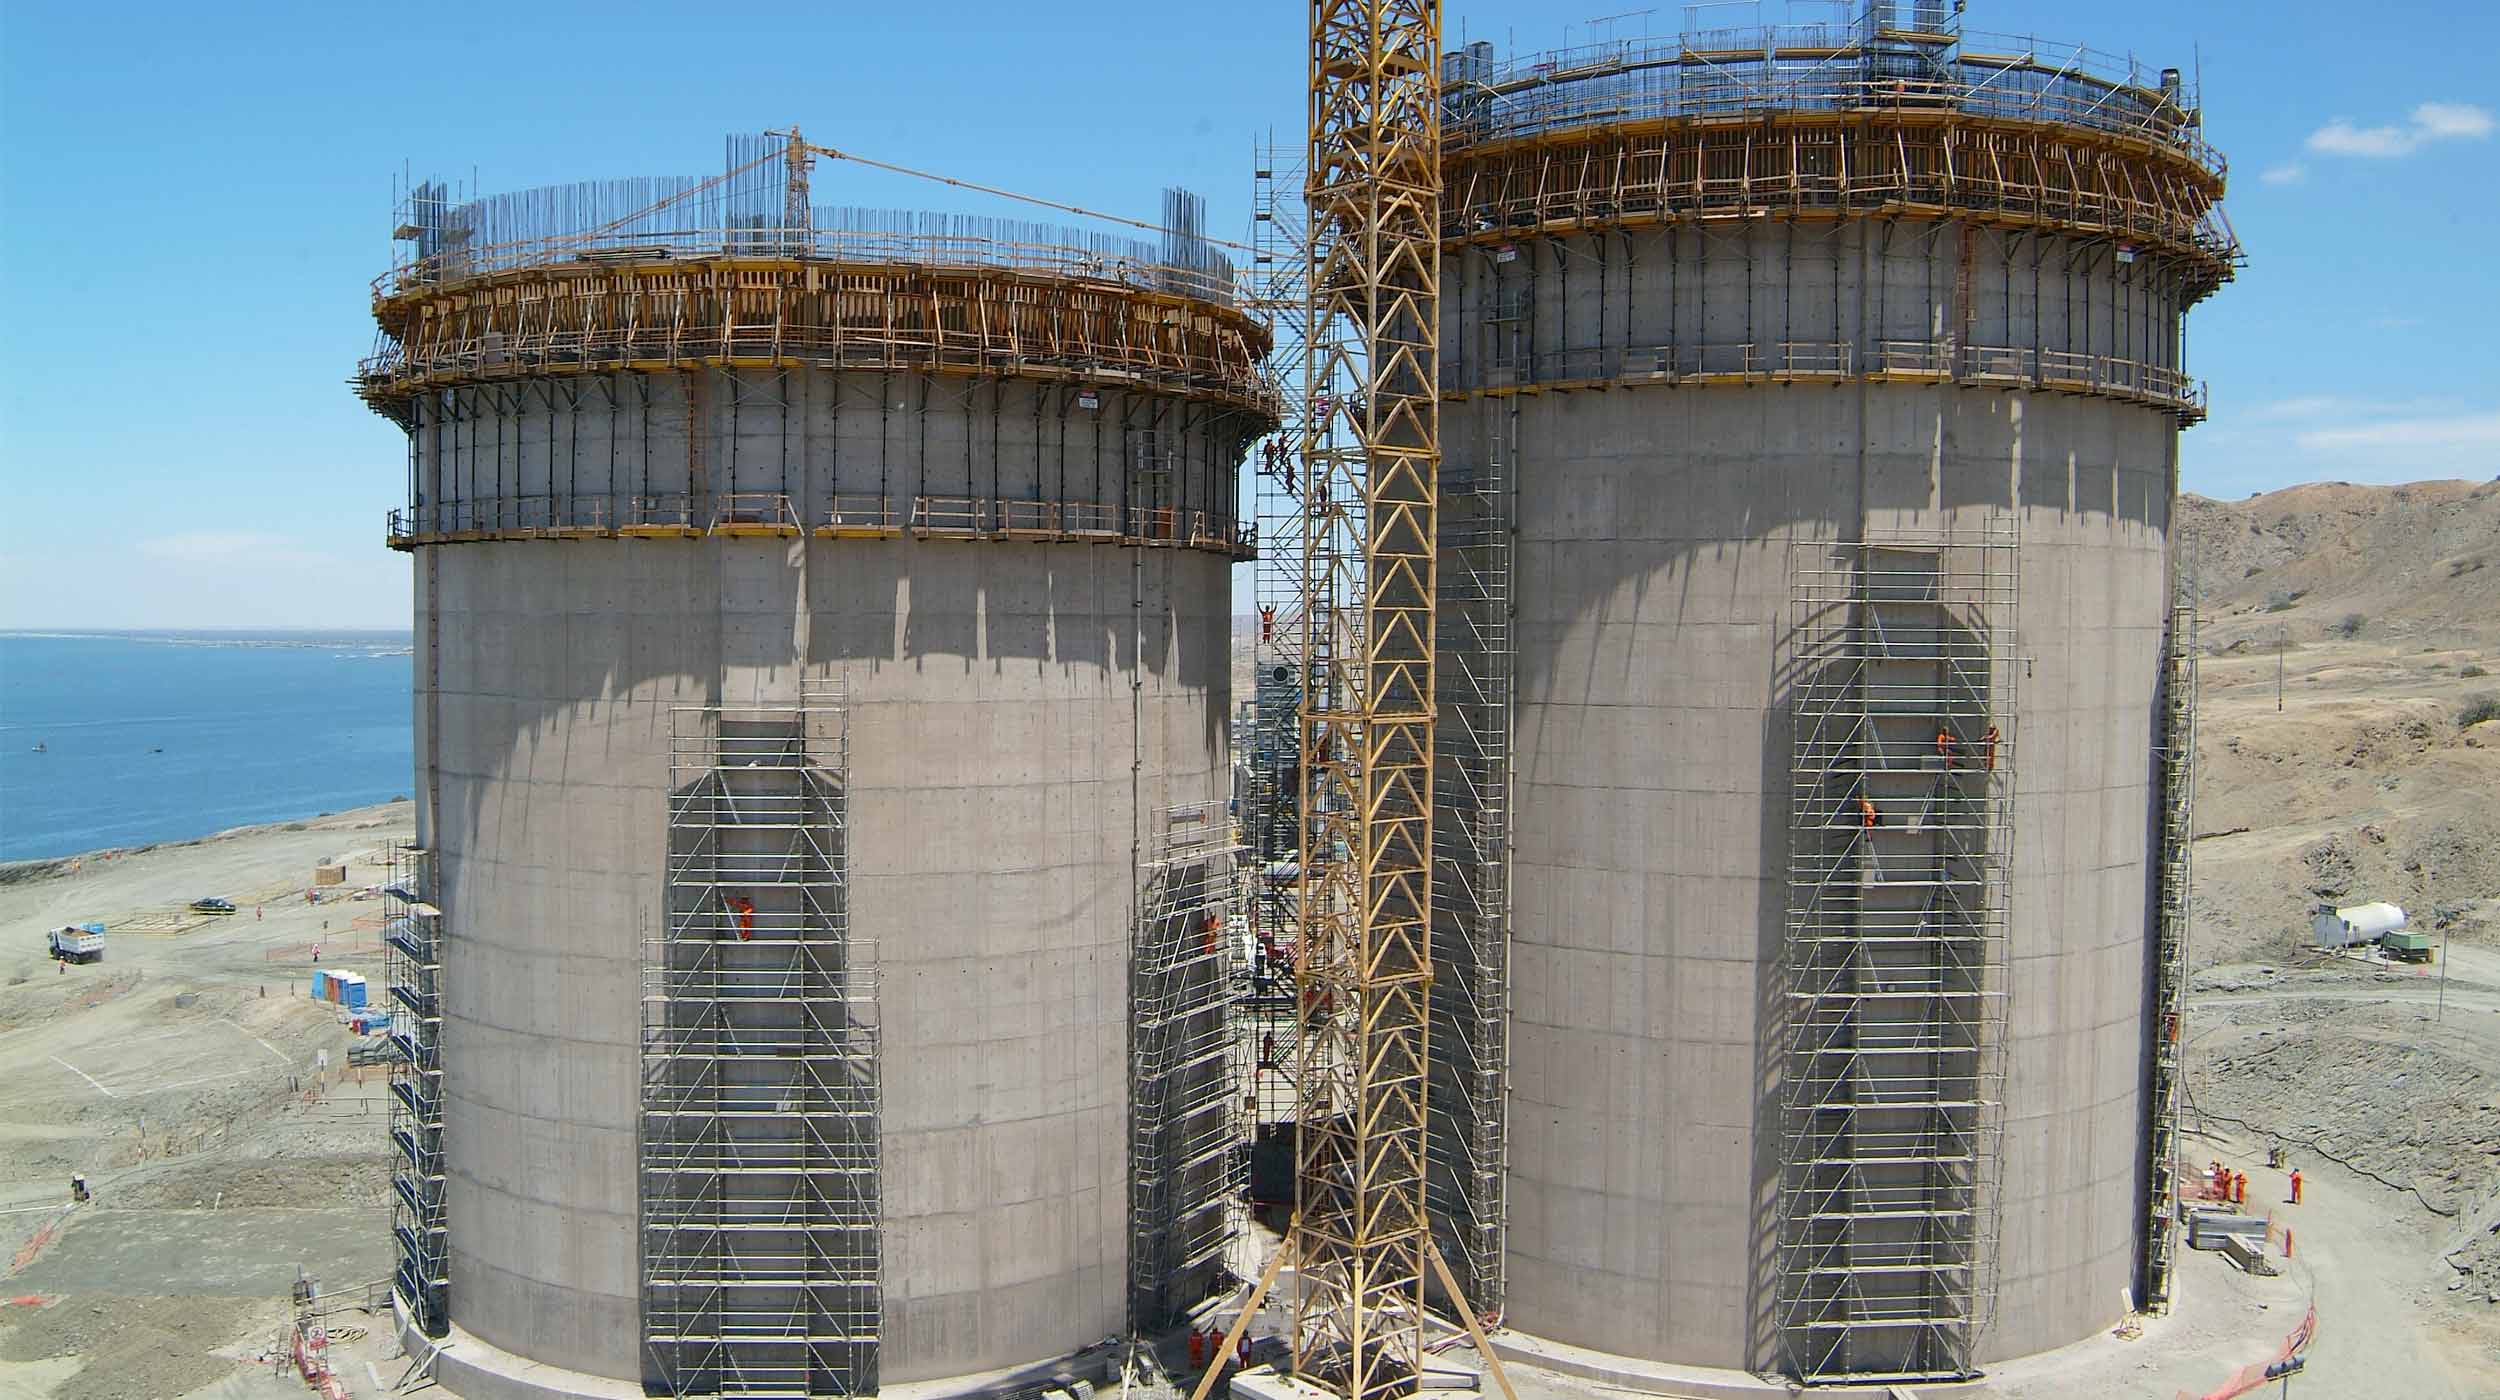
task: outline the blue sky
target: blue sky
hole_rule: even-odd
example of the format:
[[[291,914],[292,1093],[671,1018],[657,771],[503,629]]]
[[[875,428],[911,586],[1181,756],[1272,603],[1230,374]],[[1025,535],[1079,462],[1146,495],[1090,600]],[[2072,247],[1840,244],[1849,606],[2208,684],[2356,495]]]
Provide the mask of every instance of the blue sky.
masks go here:
[[[1168,182],[1205,192],[1219,234],[1245,227],[1252,143],[1271,130],[1299,139],[1304,11],[1299,4],[831,5],[712,11],[683,4],[339,5],[64,4],[11,0],[0,27],[0,626],[405,625],[408,566],[379,539],[402,482],[399,433],[356,402],[343,381],[372,343],[367,284],[388,262],[391,182],[403,163],[503,190],[576,179],[717,170],[723,133],[799,123],[815,138],[881,158],[1148,217]],[[2187,487],[2229,497],[2308,480],[2394,481],[2500,472],[2500,206],[2496,8],[2480,4],[2190,0],[1971,0],[1971,29],[2040,34],[2202,70],[2208,134],[2232,159],[2231,213],[2253,265],[2190,320],[2191,369],[2212,382],[2214,418],[2185,437]],[[1536,49],[1593,37],[1574,7],[1490,0],[1448,7],[1450,35]],[[854,166],[828,165],[816,176],[819,201],[1031,215],[1029,211]],[[1685,6],[1665,5],[1612,31],[1680,29]],[[1766,12],[1821,19],[1831,6],[1770,2]]]

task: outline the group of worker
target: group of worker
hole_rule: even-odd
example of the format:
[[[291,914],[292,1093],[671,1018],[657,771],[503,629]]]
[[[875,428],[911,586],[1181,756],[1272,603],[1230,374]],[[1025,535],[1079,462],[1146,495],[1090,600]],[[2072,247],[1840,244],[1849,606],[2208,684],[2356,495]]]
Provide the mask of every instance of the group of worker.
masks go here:
[[[1936,749],[1948,768],[1955,766],[1964,749],[1963,741],[1947,726],[1940,725],[1934,740]],[[1980,740],[1984,768],[1989,771],[1995,770],[2000,731],[1996,725],[1989,725]]]
[[[1965,743],[1948,726],[1940,725],[1933,738],[1936,751],[1948,769],[1957,766],[1966,751]],[[1989,725],[1978,742],[1981,763],[1986,771],[1995,771],[2001,732],[1997,726]],[[1881,811],[1868,794],[1861,790],[1856,797],[1861,826],[1867,830],[1882,825]]]
[[[2209,1188],[2219,1200],[2225,1204],[2245,1206],[2248,1181],[2246,1173],[2232,1169],[2215,1159],[2210,1163],[2208,1171]],[[2303,1179],[2300,1171],[2295,1167],[2289,1173],[2290,1204],[2301,1204],[2303,1192]]]

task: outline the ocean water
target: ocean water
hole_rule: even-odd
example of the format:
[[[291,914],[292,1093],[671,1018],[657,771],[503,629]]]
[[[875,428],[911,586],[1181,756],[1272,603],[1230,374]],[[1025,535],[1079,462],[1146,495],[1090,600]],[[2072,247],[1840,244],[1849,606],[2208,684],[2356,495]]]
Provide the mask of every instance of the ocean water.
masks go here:
[[[56,856],[104,847],[189,839],[242,824],[289,820],[387,800],[412,791],[411,638],[403,632],[169,633],[0,633],[0,861]]]

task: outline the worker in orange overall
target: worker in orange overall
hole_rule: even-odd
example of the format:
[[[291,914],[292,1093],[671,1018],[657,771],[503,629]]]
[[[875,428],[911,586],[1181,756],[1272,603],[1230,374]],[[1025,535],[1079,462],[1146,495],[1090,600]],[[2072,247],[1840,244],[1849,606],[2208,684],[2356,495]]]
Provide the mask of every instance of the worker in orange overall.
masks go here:
[[[2289,1179],[2291,1204],[2299,1205],[2302,1200],[2302,1173],[2296,1168],[2291,1171]]]
[[[1985,752],[1985,767],[1992,772],[1996,766],[1996,752],[2000,737],[2000,729],[1992,724],[1986,730],[1983,736]]]
[[[1871,829],[1879,825],[1880,818],[1878,809],[1865,794],[1860,794],[1857,799],[1861,815],[1862,828]]]
[[[755,907],[749,898],[742,896],[728,896],[724,902],[736,916],[739,941],[750,941],[753,931]]]
[[[2232,1204],[2237,1205],[2245,1205],[2246,1201],[2247,1178],[2244,1172],[2235,1172],[2233,1176],[2232,1191]]]
[[[1960,747],[1959,742],[1947,727],[1940,725],[1934,740],[1936,750],[1947,768],[1953,767]]]

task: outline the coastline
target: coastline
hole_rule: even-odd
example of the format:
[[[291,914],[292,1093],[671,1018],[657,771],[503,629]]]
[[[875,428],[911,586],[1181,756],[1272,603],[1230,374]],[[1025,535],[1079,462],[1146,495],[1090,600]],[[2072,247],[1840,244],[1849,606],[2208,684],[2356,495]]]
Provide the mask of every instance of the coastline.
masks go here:
[[[386,801],[305,816],[243,824],[184,839],[100,847],[63,855],[0,861],[0,888],[76,876],[92,865],[158,852],[193,849],[271,834],[316,831],[355,831],[411,822],[414,802],[406,796],[396,796]]]

